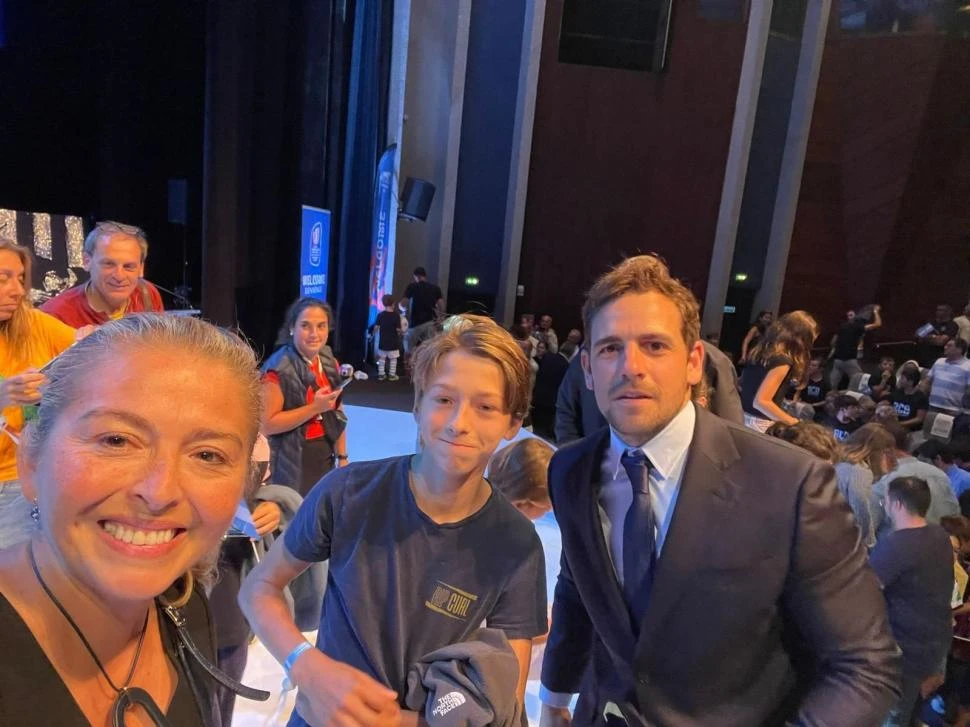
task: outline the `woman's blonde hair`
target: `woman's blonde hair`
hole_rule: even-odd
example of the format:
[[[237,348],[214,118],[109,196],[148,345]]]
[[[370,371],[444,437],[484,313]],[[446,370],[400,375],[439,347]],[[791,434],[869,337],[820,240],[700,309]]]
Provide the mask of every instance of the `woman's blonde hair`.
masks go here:
[[[31,288],[32,256],[27,248],[16,243],[8,238],[0,237],[0,252],[5,250],[16,254],[24,268],[24,277],[23,286],[26,292],[17,308],[9,319],[0,323],[0,334],[6,338],[8,349],[16,363],[25,364],[33,359],[33,353],[32,349],[37,343],[31,339],[30,333],[31,315],[31,305],[29,296]]]
[[[842,446],[842,460],[850,463],[866,465],[872,472],[875,480],[894,470],[897,464],[895,452],[896,446],[895,438],[886,427],[877,423],[867,423],[851,434]],[[888,468],[884,469],[883,462],[884,458],[888,460]]]
[[[244,393],[250,436],[246,455],[250,456],[257,435],[261,409],[259,376],[255,356],[251,348],[236,335],[198,319],[150,313],[140,313],[108,322],[62,353],[45,372],[48,380],[42,390],[42,398],[35,417],[25,427],[20,444],[24,454],[34,460],[38,459],[64,409],[81,394],[86,376],[104,375],[113,356],[140,346],[177,348],[190,355],[200,355],[226,366],[240,383]],[[218,556],[217,548],[192,569],[197,581],[205,585],[211,582]]]
[[[528,500],[538,503],[548,501],[548,466],[554,451],[552,447],[541,439],[530,437],[513,443],[496,452],[488,466],[488,478],[492,485],[513,503]]]
[[[502,372],[505,385],[504,400],[506,410],[514,419],[522,420],[528,412],[531,396],[531,379],[529,363],[525,354],[509,333],[491,319],[481,315],[463,314],[448,318],[444,323],[443,331],[419,347],[413,356],[412,373],[415,390],[415,412],[417,410],[424,394],[431,385],[443,357],[455,351],[460,351],[489,360],[497,364]]]

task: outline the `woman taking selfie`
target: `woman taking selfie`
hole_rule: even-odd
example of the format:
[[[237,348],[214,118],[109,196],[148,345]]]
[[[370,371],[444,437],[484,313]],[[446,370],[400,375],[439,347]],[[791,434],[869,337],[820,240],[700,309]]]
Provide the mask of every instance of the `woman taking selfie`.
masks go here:
[[[285,324],[290,340],[271,355],[262,368],[263,417],[261,430],[269,439],[271,451],[270,468],[275,483],[288,485],[304,496],[334,465],[345,466],[348,461],[345,429],[346,421],[338,400],[341,393],[339,367],[327,342],[332,325],[332,311],[327,303],[311,298],[301,298],[292,304],[286,313]]]
[[[0,550],[26,540],[30,523],[29,507],[22,496],[17,471],[15,441],[20,435],[24,419],[24,408],[36,404],[40,398],[40,387],[46,379],[38,370],[74,342],[76,331],[53,317],[31,307],[27,294],[30,289],[31,257],[28,250],[5,238],[0,238],[0,408],[2,412],[4,433],[0,435]]]
[[[50,368],[37,417],[27,425],[18,453],[22,486],[37,524],[28,542],[0,552],[0,724],[25,727],[91,725],[169,725],[194,727],[212,723],[211,680],[187,643],[191,640],[210,663],[214,659],[208,607],[201,591],[250,473],[250,455],[257,432],[259,395],[255,358],[248,347],[213,326],[194,319],[143,314],[108,323],[64,353]]]

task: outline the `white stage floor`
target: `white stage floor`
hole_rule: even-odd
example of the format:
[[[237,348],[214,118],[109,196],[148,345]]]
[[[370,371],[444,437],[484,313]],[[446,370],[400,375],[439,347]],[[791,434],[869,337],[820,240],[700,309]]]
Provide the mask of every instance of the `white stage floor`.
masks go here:
[[[406,454],[414,451],[417,437],[416,427],[412,413],[347,406],[348,420],[348,452],[353,460],[370,460]],[[258,641],[250,647],[249,658],[243,681],[248,685],[272,691],[273,697],[265,704],[237,698],[233,721],[234,727],[273,727],[285,725],[296,695],[290,692],[281,712],[277,710],[283,670]],[[535,524],[542,541],[546,558],[547,590],[550,605],[559,567],[561,541],[558,527],[550,513]],[[534,650],[532,668],[526,694],[526,706],[531,725],[538,725],[539,707],[539,664],[542,655]],[[516,439],[532,435],[522,431]],[[315,642],[314,633],[307,636]]]

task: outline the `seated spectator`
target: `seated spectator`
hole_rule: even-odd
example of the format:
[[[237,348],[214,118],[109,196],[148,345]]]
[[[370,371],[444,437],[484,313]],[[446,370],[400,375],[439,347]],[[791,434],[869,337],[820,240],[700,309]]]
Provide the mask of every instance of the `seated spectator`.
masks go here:
[[[834,416],[824,416],[819,422],[832,430],[835,437],[839,442],[844,442],[850,435],[865,423],[861,420],[861,410],[859,401],[856,397],[846,394],[840,394],[834,402]]]
[[[920,366],[926,368],[932,366],[936,360],[943,356],[945,344],[957,336],[959,330],[957,325],[953,320],[953,311],[951,306],[946,304],[936,305],[934,319],[920,327],[916,332],[917,346],[917,359]]]
[[[823,407],[830,388],[829,384],[824,375],[824,359],[820,357],[815,357],[809,362],[805,387],[796,393],[796,401],[809,405],[817,412]]]
[[[158,290],[155,286],[143,279],[145,262],[148,254],[148,240],[140,228],[115,222],[99,222],[85,238],[83,250],[84,267],[90,272],[90,279],[61,293],[43,304],[42,310],[75,328],[101,324],[121,317],[129,313],[163,311],[164,307]]]
[[[764,432],[775,420],[793,424],[799,419],[783,410],[782,404],[794,381],[797,387],[802,385],[808,369],[811,347],[818,333],[818,326],[814,318],[804,311],[793,311],[782,316],[770,326],[750,353],[748,365],[743,369],[740,381],[741,397],[746,426]]]
[[[521,512],[531,520],[536,520],[552,510],[552,504],[549,497],[547,475],[548,465],[555,450],[545,442],[535,437],[527,437],[498,450],[492,458],[488,467],[488,481],[499,491]]]
[[[896,387],[895,359],[884,355],[880,360],[879,371],[871,376],[868,383],[872,398],[878,402],[884,397],[891,396]]]
[[[64,353],[52,364],[37,415],[25,429],[19,452],[24,493],[33,505],[32,518],[37,524],[28,542],[0,552],[0,627],[4,648],[0,658],[0,724],[11,726],[161,724],[196,727],[211,723],[213,636],[204,588],[210,584],[214,556],[242,497],[259,420],[259,386],[254,353],[234,337],[200,320],[147,314],[110,322]],[[185,647],[189,637],[198,650]]]
[[[558,337],[555,331],[552,327],[552,317],[547,314],[540,316],[539,323],[533,334],[537,341],[545,343],[548,352],[554,354],[558,353],[559,347]]]
[[[877,424],[866,424],[850,435],[841,448],[840,460],[836,467],[839,485],[853,510],[862,532],[864,545],[871,547],[875,542],[877,529],[881,520],[880,503],[875,494],[873,484],[878,480],[895,469],[897,465],[895,454],[895,440],[885,427]]]
[[[954,493],[958,499],[966,492],[970,491],[970,473],[961,466],[965,462],[970,462],[970,444],[965,440],[955,440],[949,443],[930,440],[920,447],[922,452],[933,457],[933,463],[948,476]]]
[[[936,361],[927,373],[922,388],[929,393],[929,404],[930,410],[957,416],[967,411],[966,399],[970,392],[970,360],[966,359],[967,343],[960,339],[951,339],[944,345],[944,356]]]
[[[528,361],[509,334],[486,317],[456,316],[443,332],[416,351],[414,364],[415,414],[424,448],[417,454],[351,465],[331,472],[309,494],[283,536],[244,581],[240,601],[254,631],[300,691],[290,726],[398,722],[406,693],[409,669],[422,657],[442,647],[464,641],[483,624],[505,632],[519,666],[515,698],[522,706],[533,639],[548,630],[543,549],[534,527],[482,477],[499,442],[515,437],[527,412],[530,397]],[[291,617],[282,589],[311,564],[329,559],[330,566],[316,649],[309,645]],[[413,725],[420,715],[405,715]]]
[[[830,374],[830,389],[840,389],[844,378],[847,384],[852,376],[861,372],[857,354],[863,338],[866,332],[882,326],[880,305],[872,305],[871,310],[871,320],[868,311],[857,313],[851,310],[847,312],[846,319],[840,326],[837,332],[832,338],[829,356],[832,360],[832,368]]]
[[[923,682],[941,671],[952,635],[950,605],[954,583],[952,547],[946,532],[938,525],[928,524],[925,518],[931,498],[926,482],[914,477],[894,477],[889,484],[885,508],[893,531],[880,540],[871,553],[870,564],[883,586],[891,627],[902,652],[903,668],[899,699],[885,724],[909,727],[918,715]]]
[[[899,417],[890,400],[884,400],[877,403],[873,416],[872,421],[883,424],[892,423],[899,424]]]
[[[895,451],[896,467],[873,484],[873,493],[878,501],[885,504],[889,481],[896,477],[916,477],[926,482],[930,490],[931,500],[925,519],[932,523],[939,523],[946,517],[959,516],[961,512],[959,503],[951,487],[949,479],[938,467],[922,461],[911,455],[907,448],[908,432],[896,423],[885,423],[886,430],[893,436]],[[879,539],[891,529],[891,523],[884,517],[880,517],[875,533]],[[884,512],[883,508],[877,508],[874,513],[881,516]]]
[[[900,425],[906,429],[912,431],[921,429],[929,408],[929,398],[918,386],[922,377],[918,368],[904,366],[898,377],[899,386],[889,397],[898,416]]]

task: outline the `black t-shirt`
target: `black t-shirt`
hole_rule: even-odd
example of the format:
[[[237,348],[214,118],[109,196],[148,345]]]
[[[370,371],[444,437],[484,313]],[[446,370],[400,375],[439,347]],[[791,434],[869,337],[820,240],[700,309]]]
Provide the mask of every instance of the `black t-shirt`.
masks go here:
[[[816,381],[809,380],[801,393],[800,400],[805,403],[810,404],[815,404],[824,401],[830,389],[828,382],[824,376],[820,380]]]
[[[436,649],[463,641],[483,624],[503,630],[509,639],[532,639],[547,631],[545,568],[542,546],[533,524],[495,489],[481,510],[456,524],[436,524],[418,508],[409,484],[410,455],[383,460],[357,463],[332,471],[312,489],[284,534],[284,543],[292,556],[311,563],[329,559],[329,575],[316,646],[329,656],[362,671],[398,692],[403,701],[408,670],[418,659]],[[295,712],[288,725],[305,725]]]
[[[881,370],[871,374],[868,384],[871,391],[875,392],[876,387],[880,388],[879,398],[882,399],[890,397],[896,392],[896,376],[891,372],[888,378],[883,383]]]
[[[857,318],[850,321],[846,321],[841,324],[836,335],[836,341],[834,349],[834,359],[841,360],[850,360],[856,358],[859,343],[865,332],[866,322]]]
[[[914,390],[912,394],[906,394],[901,390],[897,390],[891,395],[891,401],[900,421],[905,421],[914,418],[921,409],[925,411],[929,409],[929,400],[926,394],[918,389]]]
[[[754,407],[754,400],[759,389],[770,370],[779,366],[793,366],[793,360],[785,355],[776,355],[769,358],[765,364],[751,363],[742,369],[739,383],[741,390],[741,396],[742,406],[745,412],[757,417],[765,418],[765,414]],[[791,370],[789,375],[774,394],[771,400],[780,407],[791,387],[790,378]]]
[[[410,321],[411,326],[417,326],[427,322],[433,320],[435,304],[443,297],[440,287],[425,280],[410,283],[405,289],[404,297],[411,300]]]
[[[952,634],[950,601],[953,589],[952,551],[948,535],[940,526],[930,524],[924,527],[894,531],[879,539],[870,556],[870,564],[883,585],[890,623],[894,636],[902,651],[904,672],[907,676],[926,677],[936,672],[948,650]]]
[[[399,331],[401,326],[400,315],[395,311],[388,311],[384,310],[378,315],[376,321],[378,328],[378,349],[382,351],[397,351],[400,346],[400,338]]]
[[[837,417],[827,415],[822,417],[819,423],[826,427],[831,429],[836,439],[840,442],[844,441],[855,431],[863,425],[862,419],[851,420],[847,423],[840,422]]]

